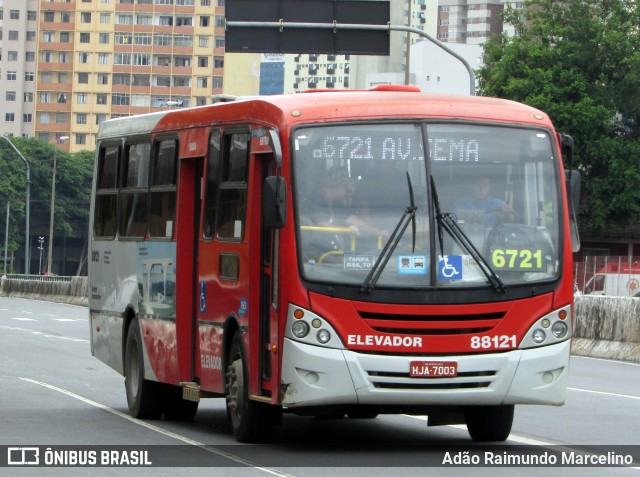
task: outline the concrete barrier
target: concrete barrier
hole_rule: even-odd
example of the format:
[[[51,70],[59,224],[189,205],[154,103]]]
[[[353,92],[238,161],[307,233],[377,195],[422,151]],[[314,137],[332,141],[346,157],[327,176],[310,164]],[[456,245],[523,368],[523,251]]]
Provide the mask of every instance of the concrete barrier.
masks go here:
[[[54,302],[75,304],[88,306],[88,277],[54,277],[50,276],[42,277],[35,276],[31,277],[11,277],[3,276],[1,280],[0,295],[50,301]]]
[[[573,354],[587,356],[640,362],[640,298],[600,296],[575,296],[575,312],[574,335],[572,350]],[[0,291],[0,295],[12,296],[83,305],[88,305],[88,277],[36,277],[30,279],[22,277],[8,278],[3,276]]]
[[[640,298],[604,296],[575,296],[575,313],[574,336],[572,350],[574,354],[579,355],[623,360],[636,362],[640,362]]]

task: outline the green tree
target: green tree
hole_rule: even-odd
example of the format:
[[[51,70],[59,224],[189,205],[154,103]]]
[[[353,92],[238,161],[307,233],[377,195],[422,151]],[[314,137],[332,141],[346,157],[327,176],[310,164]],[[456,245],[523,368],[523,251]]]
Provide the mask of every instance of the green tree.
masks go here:
[[[51,188],[54,154],[57,162],[54,237],[66,237],[86,240],[88,233],[90,198],[94,159],[92,151],[83,151],[70,154],[38,139],[9,137],[9,139],[29,162],[31,173],[30,231],[32,244],[38,235],[48,236],[49,231]],[[0,144],[0,206],[6,214],[6,202],[11,201],[11,216],[9,236],[9,251],[15,251],[24,245],[25,196],[26,184],[25,166],[10,147],[3,140]],[[4,226],[0,235],[4,238]]]
[[[480,94],[511,99],[528,104],[547,112],[558,130],[572,135],[576,144],[576,164],[582,172],[582,197],[580,209],[580,225],[583,232],[600,236],[613,225],[620,227],[637,218],[640,211],[640,90],[640,11],[636,2],[631,0],[573,0],[562,2],[551,0],[527,0],[522,10],[505,9],[505,20],[515,26],[519,34],[516,38],[503,35],[490,38],[485,45],[485,65],[479,72]]]

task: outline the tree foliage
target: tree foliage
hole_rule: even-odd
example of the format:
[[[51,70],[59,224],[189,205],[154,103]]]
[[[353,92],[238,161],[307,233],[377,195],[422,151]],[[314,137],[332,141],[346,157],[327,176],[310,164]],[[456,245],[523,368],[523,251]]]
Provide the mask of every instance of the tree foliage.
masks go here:
[[[48,236],[49,228],[51,191],[54,155],[57,163],[54,236],[86,237],[88,232],[88,222],[93,164],[93,151],[86,151],[70,154],[38,139],[9,137],[9,139],[29,163],[31,180],[30,189],[30,233],[32,237],[39,235]],[[9,242],[8,251],[15,251],[24,245],[26,185],[26,167],[18,155],[4,140],[0,140],[0,215],[6,219],[6,203],[10,202]],[[4,247],[5,220],[0,235],[3,239],[2,246]]]
[[[576,145],[576,163],[582,173],[582,198],[580,208],[580,222],[582,231],[594,235],[603,235],[610,230],[612,224],[621,227],[638,217],[640,206],[640,81],[640,9],[634,0],[570,0],[566,2],[551,0],[527,0],[523,10],[505,9],[505,20],[515,26],[519,34],[514,37],[494,36],[485,45],[485,65],[479,72],[480,94],[511,99],[531,105],[548,113],[557,130],[572,135]]]

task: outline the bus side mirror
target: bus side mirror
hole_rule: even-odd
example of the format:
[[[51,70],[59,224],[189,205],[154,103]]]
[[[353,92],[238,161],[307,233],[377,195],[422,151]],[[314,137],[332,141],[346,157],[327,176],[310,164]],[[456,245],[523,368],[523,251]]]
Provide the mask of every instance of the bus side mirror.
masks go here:
[[[263,223],[266,228],[280,228],[284,227],[286,220],[286,182],[284,178],[280,176],[270,176],[265,178],[263,189],[262,205],[263,219]]]

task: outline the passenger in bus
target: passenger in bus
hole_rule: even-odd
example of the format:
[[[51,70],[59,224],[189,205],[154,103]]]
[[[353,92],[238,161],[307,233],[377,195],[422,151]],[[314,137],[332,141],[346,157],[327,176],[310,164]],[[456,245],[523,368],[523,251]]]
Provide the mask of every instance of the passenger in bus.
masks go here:
[[[512,222],[516,220],[516,215],[511,206],[504,201],[491,195],[491,185],[488,177],[484,176],[476,176],[471,185],[471,194],[457,200],[452,207],[452,211],[456,216],[458,222],[468,225],[482,225],[485,227],[491,227],[506,222]]]

